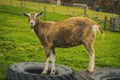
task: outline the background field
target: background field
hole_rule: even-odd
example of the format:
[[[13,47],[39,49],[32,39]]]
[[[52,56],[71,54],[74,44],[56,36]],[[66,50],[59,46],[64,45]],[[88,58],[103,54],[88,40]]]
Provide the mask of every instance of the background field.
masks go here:
[[[56,5],[55,8],[55,13],[58,13],[66,15],[73,15],[73,11],[74,12],[74,16],[83,16],[84,14],[84,8],[73,7],[65,6],[60,6]],[[33,9],[35,10],[42,11],[44,10],[44,6],[46,6],[46,11],[49,12],[53,12],[53,5],[51,4],[47,4],[39,2],[40,3],[35,2],[31,2],[31,0],[27,0],[29,1],[25,1],[25,5],[24,7],[24,2],[22,2],[22,7]],[[108,18],[108,19],[113,16],[113,14],[101,12],[98,13],[98,17],[100,20],[104,20],[104,17],[107,16]],[[97,13],[96,15],[96,11],[87,9],[87,13],[90,18],[92,18],[96,17]],[[11,0],[12,1],[12,4],[11,5],[14,6],[21,7],[21,1],[19,0]],[[4,0],[0,0],[0,4],[3,4],[10,5],[10,4],[10,0]]]
[[[31,28],[30,28],[26,17],[22,16],[19,15],[19,12],[20,8],[18,7],[13,7],[5,5],[0,5],[0,80],[5,80],[6,71],[9,65],[14,63],[21,62],[44,62],[45,59],[44,52],[43,48],[39,42],[39,41],[34,32],[31,31]],[[98,33],[95,41],[94,46],[96,54],[96,60],[95,58],[96,65],[95,63],[95,68],[106,68],[104,67],[120,68],[120,33],[115,32],[111,32],[105,31],[104,39],[101,39],[101,35]],[[89,57],[84,47],[85,46],[76,46],[78,47],[66,48],[56,48],[57,57],[56,62],[58,64],[64,65],[69,67],[76,71],[84,70],[87,68],[89,60]],[[51,12],[47,12],[46,15],[47,20],[58,21],[63,20],[69,18],[69,16],[64,16],[66,15]],[[34,11],[39,12],[39,10],[31,9],[24,8],[24,11],[27,12]],[[43,15],[39,18],[43,19]],[[102,23],[101,26],[103,25]]]

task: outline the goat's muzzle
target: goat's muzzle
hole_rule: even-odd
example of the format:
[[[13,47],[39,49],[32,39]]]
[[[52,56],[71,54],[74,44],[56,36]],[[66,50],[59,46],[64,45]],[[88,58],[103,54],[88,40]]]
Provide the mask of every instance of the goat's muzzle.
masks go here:
[[[33,20],[31,20],[30,23],[31,28],[34,28],[35,25],[35,21]]]

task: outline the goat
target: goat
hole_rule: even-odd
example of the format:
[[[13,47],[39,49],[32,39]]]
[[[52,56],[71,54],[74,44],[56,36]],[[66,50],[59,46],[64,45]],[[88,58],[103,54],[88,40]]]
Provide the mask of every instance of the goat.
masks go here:
[[[98,31],[102,33],[101,34],[103,33],[102,29],[97,25],[97,23],[90,19],[83,17],[74,17],[63,21],[57,22],[47,21],[43,21],[39,19],[38,20],[38,16],[42,15],[43,12],[39,13],[36,13],[33,12],[29,13],[24,13],[24,15],[28,17],[31,28],[33,28],[41,43],[44,48],[45,52],[46,58],[44,69],[42,73],[40,74],[46,74],[48,70],[48,64],[50,60],[52,64],[50,75],[55,75],[55,57],[56,59],[55,47],[67,48],[70,47],[74,46],[81,45],[83,44],[87,50],[89,54],[90,59],[89,64],[87,71],[90,73],[92,73],[94,70],[94,62],[95,54],[93,46],[93,43],[96,36],[96,32]]]

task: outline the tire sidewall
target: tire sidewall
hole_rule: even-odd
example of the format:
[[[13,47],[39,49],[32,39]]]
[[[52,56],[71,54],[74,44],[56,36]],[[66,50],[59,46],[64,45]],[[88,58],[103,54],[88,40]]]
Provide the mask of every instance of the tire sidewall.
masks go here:
[[[10,65],[7,71],[7,80],[73,80],[74,76],[73,75],[73,71],[69,68],[68,67],[56,64],[55,67],[56,67],[56,71],[59,73],[53,76],[47,75],[42,76],[44,75],[40,75],[40,73],[38,74],[27,72],[25,71],[31,69],[36,69],[40,68],[42,71],[44,68],[44,63],[36,62],[21,62],[23,63],[18,63]],[[50,70],[51,64],[49,64],[49,66],[48,70]]]

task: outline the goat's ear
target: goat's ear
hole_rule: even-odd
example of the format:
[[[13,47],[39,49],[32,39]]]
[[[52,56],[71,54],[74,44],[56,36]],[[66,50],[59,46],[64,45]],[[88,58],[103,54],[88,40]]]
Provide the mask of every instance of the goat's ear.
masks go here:
[[[38,13],[36,17],[37,17],[43,14],[43,12],[39,12],[41,13]]]
[[[23,13],[23,15],[28,17],[29,15],[27,13]]]

